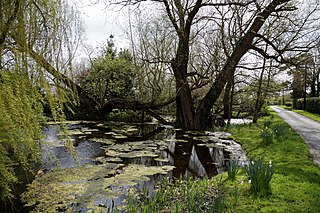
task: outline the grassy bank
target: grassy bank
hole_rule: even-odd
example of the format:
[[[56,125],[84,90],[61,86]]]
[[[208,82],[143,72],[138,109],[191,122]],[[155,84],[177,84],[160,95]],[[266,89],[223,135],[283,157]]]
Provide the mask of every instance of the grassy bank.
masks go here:
[[[282,108],[290,110],[302,115],[316,121],[320,122],[320,115],[318,114],[311,113],[306,111],[302,110],[293,109],[292,107],[283,106],[279,106],[279,107],[283,107]]]
[[[271,161],[274,169],[274,174],[271,183],[272,195],[261,198],[255,198],[249,193],[248,184],[240,184],[246,181],[245,173],[242,170],[234,183],[228,182],[225,185],[228,192],[227,203],[232,203],[232,200],[237,200],[236,205],[232,206],[228,205],[228,210],[236,212],[320,212],[320,167],[313,163],[307,147],[298,134],[294,131],[281,119],[274,113],[272,113],[273,119],[273,123],[285,125],[290,129],[281,139],[277,139],[267,145],[262,143],[260,133],[263,128],[263,124],[267,118],[261,119],[257,125],[233,126],[227,130],[232,133],[235,140],[240,143],[247,152],[249,157],[253,159],[263,156],[264,161]],[[232,197],[232,191],[237,191],[237,195]]]
[[[313,163],[307,147],[298,134],[294,131],[281,119],[272,111],[271,116],[259,120],[258,124],[244,125],[235,125],[230,127],[226,130],[232,133],[234,140],[240,143],[247,152],[249,158],[253,160],[262,158],[266,165],[273,169],[273,175],[270,183],[271,189],[271,194],[261,196],[253,195],[251,186],[245,168],[240,168],[233,182],[228,178],[227,172],[217,176],[212,179],[196,180],[191,179],[187,180],[164,180],[153,197],[144,192],[137,198],[129,199],[127,210],[129,212],[300,212],[320,212],[320,167]],[[262,142],[261,131],[275,126],[284,127],[286,131],[278,137],[274,137],[272,141]],[[272,161],[272,167],[268,164]],[[270,126],[266,128],[268,122]]]

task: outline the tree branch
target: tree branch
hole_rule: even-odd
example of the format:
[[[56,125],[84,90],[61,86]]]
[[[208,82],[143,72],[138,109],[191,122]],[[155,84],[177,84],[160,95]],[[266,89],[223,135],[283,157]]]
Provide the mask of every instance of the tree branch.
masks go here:
[[[202,4],[202,6],[218,6],[216,7],[221,6],[247,6],[251,4],[256,2],[256,0],[251,0],[253,1],[243,2],[245,3],[241,2],[228,2],[222,3],[224,2],[217,3],[207,2]]]
[[[242,38],[238,41],[234,50],[230,57],[227,60],[222,70],[217,76],[215,80],[209,90],[205,96],[202,100],[197,110],[197,119],[200,124],[200,128],[205,128],[208,124],[206,120],[206,117],[210,112],[213,105],[219,97],[227,81],[234,73],[236,67],[243,56],[251,48],[252,42],[256,35],[272,12],[274,12],[278,6],[286,3],[291,1],[289,0],[274,0],[268,4],[262,11],[257,14],[254,20],[249,29]]]
[[[257,47],[258,46],[252,45],[251,45],[250,49],[255,50],[257,52],[265,58],[269,59],[273,59],[279,63],[281,63],[281,62],[278,58],[277,56],[271,55],[270,55],[262,49]]]
[[[14,5],[15,5],[14,10],[12,16],[9,17],[3,29],[2,28],[2,32],[0,36],[0,49],[2,49],[2,47],[8,34],[10,30],[11,26],[16,18],[17,18],[17,16],[20,6],[20,0],[15,0]]]
[[[163,0],[163,2],[165,6],[166,11],[170,20],[174,27],[174,28],[177,33],[179,37],[183,35],[180,28],[179,27],[176,22],[177,22],[175,18],[171,12],[169,2],[168,4],[168,0]]]

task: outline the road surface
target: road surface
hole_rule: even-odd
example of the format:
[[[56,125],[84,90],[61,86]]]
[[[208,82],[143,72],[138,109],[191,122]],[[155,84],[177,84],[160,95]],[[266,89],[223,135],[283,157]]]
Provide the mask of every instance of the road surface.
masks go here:
[[[291,111],[275,106],[271,106],[272,109],[294,129],[302,138],[305,142],[309,148],[310,152],[314,157],[314,161],[319,165],[320,165],[320,123],[310,119],[297,113]]]

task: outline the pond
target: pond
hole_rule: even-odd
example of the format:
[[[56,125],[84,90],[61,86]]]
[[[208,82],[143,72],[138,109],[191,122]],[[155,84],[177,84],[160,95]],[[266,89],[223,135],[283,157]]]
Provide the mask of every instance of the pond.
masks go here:
[[[22,196],[25,202],[39,212],[86,212],[90,210],[98,210],[104,212],[113,205],[122,206],[128,194],[134,194],[142,190],[153,191],[158,181],[164,177],[205,177],[209,178],[224,171],[226,162],[231,159],[237,161],[239,165],[245,164],[247,160],[246,156],[240,145],[233,141],[230,134],[225,132],[200,132],[175,129],[171,126],[164,126],[157,123],[130,124],[120,123],[104,123],[79,121],[67,123],[68,132],[59,131],[59,125],[49,125],[44,129],[45,143],[42,150],[43,162],[35,179]],[[68,150],[64,145],[68,139],[74,144],[75,150]]]

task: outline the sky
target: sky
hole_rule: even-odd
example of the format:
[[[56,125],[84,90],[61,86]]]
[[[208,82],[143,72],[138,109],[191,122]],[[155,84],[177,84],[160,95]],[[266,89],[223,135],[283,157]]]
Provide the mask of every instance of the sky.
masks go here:
[[[127,43],[126,45],[124,34],[124,30],[122,29],[125,25],[125,21],[124,12],[126,11],[113,11],[110,9],[106,9],[106,3],[90,3],[93,1],[87,0],[78,1],[74,0],[70,0],[75,3],[82,16],[84,22],[85,28],[84,43],[95,47],[102,43],[108,40],[110,35],[114,35],[114,40],[118,49],[126,47]],[[80,47],[79,51],[79,55],[83,56],[83,51]]]

